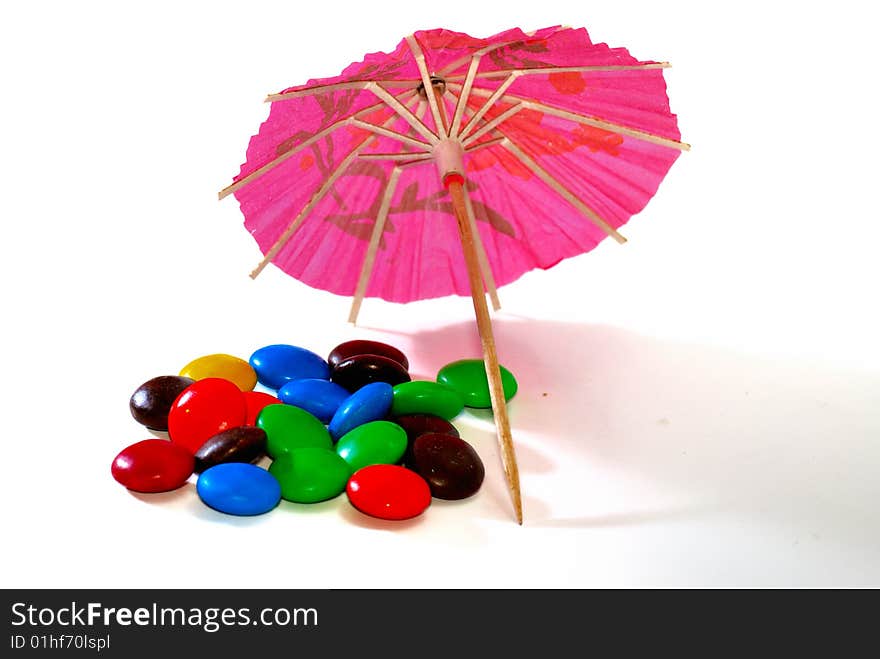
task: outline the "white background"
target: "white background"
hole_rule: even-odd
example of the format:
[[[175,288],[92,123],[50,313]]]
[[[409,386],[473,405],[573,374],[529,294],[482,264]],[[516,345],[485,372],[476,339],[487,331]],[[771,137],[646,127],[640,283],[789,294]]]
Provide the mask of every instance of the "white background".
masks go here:
[[[864,3],[531,2],[408,2],[251,2],[5,3],[0,11],[2,282],[2,587],[341,587],[880,586],[880,324],[877,312],[878,240],[875,34]],[[389,524],[361,516],[342,498],[309,507],[286,503],[260,518],[230,518],[201,506],[192,486],[164,496],[132,495],[110,478],[109,463],[122,447],[149,436],[129,417],[128,398],[138,384],[212,352],[248,355],[266,343],[290,342],[324,354],[344,338],[379,338],[405,349],[418,376],[431,377],[447,361],[480,354],[469,299],[453,298],[402,306],[366,300],[358,329],[345,324],[349,300],[308,288],[270,267],[254,282],[246,276],[261,256],[245,229],[235,199],[218,202],[215,193],[237,173],[250,136],[267,115],[264,94],[336,72],[368,51],[389,50],[414,29],[446,27],[485,37],[515,25],[527,30],[557,24],[587,27],[594,40],[627,47],[638,58],[672,61],[667,77],[671,103],[692,151],[681,156],[646,210],[625,226],[626,246],[607,241],[594,251],[501,289],[503,312],[494,315],[500,355],[522,384],[511,410],[524,491],[525,525],[512,522],[491,423],[485,415],[464,414],[456,423],[487,463],[486,485],[472,501],[434,504],[419,520]]]

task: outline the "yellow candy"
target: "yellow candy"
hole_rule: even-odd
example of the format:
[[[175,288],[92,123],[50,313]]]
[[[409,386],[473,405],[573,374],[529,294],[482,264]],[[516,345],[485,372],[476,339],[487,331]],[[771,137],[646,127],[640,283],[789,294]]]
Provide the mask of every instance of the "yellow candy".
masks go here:
[[[197,380],[213,377],[226,379],[234,383],[243,391],[253,390],[257,382],[257,377],[256,373],[249,363],[237,357],[226,354],[212,354],[195,359],[188,364],[180,371],[179,375]]]

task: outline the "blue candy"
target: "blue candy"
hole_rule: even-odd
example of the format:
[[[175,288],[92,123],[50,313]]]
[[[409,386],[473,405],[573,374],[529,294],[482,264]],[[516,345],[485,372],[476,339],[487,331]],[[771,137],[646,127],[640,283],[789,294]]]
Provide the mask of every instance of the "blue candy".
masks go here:
[[[374,382],[364,386],[343,401],[331,419],[328,429],[334,441],[354,428],[368,422],[384,419],[390,410],[393,398],[393,390],[390,384],[382,382]]]
[[[201,473],[197,482],[197,492],[202,501],[211,508],[227,514],[243,516],[257,515],[269,512],[277,506],[281,497],[281,488],[278,480],[266,470],[250,463],[223,463],[212,467]]]
[[[283,403],[298,407],[312,414],[324,423],[328,423],[342,403],[350,396],[350,392],[339,385],[327,380],[311,378],[293,380],[282,386],[278,391],[278,397]]]
[[[313,378],[329,380],[330,376],[330,369],[326,361],[315,353],[295,346],[283,344],[275,344],[260,348],[251,355],[249,362],[256,372],[259,382],[265,386],[277,390],[289,381],[298,379]]]

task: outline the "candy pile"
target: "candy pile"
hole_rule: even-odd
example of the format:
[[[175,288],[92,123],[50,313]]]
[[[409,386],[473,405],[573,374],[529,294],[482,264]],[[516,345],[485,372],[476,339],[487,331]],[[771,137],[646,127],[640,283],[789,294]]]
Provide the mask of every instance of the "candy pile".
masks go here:
[[[200,357],[184,367],[177,376],[162,375],[145,382],[131,395],[130,408],[134,419],[152,431],[168,433],[169,440],[155,438],[141,441],[121,450],[111,465],[112,476],[131,491],[160,493],[181,487],[197,472],[196,490],[201,500],[211,508],[233,515],[256,515],[272,511],[282,499],[300,503],[313,503],[334,498],[345,491],[352,505],[365,514],[384,519],[407,519],[421,514],[433,499],[464,499],[477,493],[484,479],[484,466],[476,453],[450,421],[466,407],[489,408],[491,404],[482,360],[460,360],[442,367],[435,381],[411,381],[408,358],[396,347],[373,341],[355,340],[336,346],[326,360],[303,348],[279,343],[257,349],[247,361],[224,353]],[[510,371],[501,367],[505,397],[510,400],[518,387]],[[254,464],[267,455],[272,460],[268,470]],[[254,390],[258,383],[277,394]]]

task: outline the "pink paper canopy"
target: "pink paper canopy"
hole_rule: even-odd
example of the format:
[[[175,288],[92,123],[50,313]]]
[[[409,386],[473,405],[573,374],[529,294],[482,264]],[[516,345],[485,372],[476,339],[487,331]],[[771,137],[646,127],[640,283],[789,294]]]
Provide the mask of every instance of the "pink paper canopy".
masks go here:
[[[404,38],[392,53],[372,53],[337,77],[315,80],[272,96],[270,115],[250,142],[239,176],[221,195],[235,193],[247,227],[273,264],[305,284],[341,295],[354,296],[360,277],[366,278],[365,296],[404,302],[450,295],[470,295],[466,264],[450,199],[431,154],[435,145],[428,136],[448,137],[426,96],[416,57],[423,56],[428,70],[445,84],[442,102],[455,139],[464,144],[465,182],[479,238],[497,287],[510,283],[531,269],[552,267],[563,259],[585,253],[643,209],[683,148],[675,116],[670,112],[661,63],[636,60],[624,49],[591,42],[585,29],[549,28],[527,34],[516,28],[483,40],[443,29],[416,32],[413,43]],[[371,238],[376,244],[374,263],[364,266]]]

